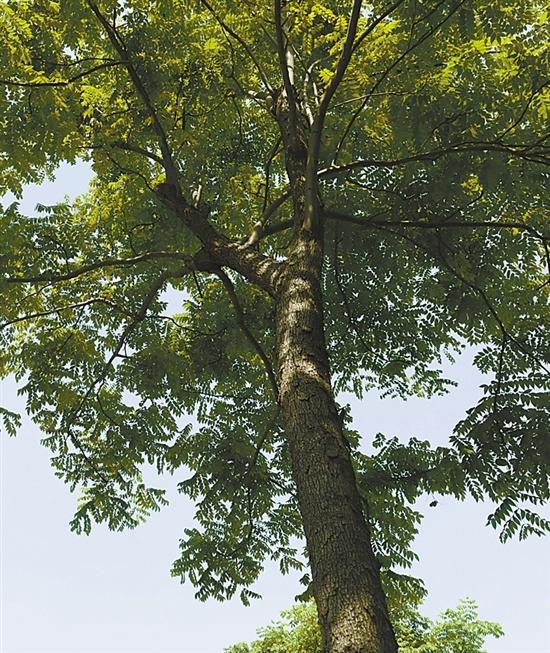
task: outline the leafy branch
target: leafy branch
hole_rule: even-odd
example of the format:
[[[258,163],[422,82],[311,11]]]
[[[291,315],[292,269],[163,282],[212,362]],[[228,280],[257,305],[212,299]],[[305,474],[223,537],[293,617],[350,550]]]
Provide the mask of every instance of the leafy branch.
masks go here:
[[[279,402],[279,391],[277,382],[271,362],[268,357],[263,348],[250,329],[247,324],[243,309],[240,303],[231,279],[227,275],[223,270],[219,270],[217,274],[225,288],[232,304],[234,306],[238,323],[242,331],[260,358],[265,369],[276,402]]]
[[[264,85],[270,94],[273,94],[273,89],[263,68],[260,64],[257,58],[250,47],[243,38],[224,21],[207,0],[200,0],[200,2],[208,11],[211,14],[222,29],[227,34],[241,45],[256,68]]]
[[[27,321],[41,317],[46,317],[52,315],[58,315],[66,311],[70,311],[99,303],[110,307],[128,316],[128,311],[127,311],[117,304],[105,298],[98,297],[80,302],[52,308],[48,310],[31,313],[14,318],[0,324],[0,330],[12,325],[22,322]]]
[[[399,56],[386,68],[367,94],[364,98],[361,104],[352,115],[351,119],[346,126],[340,139],[336,147],[332,163],[336,162],[347,138],[356,120],[366,107],[370,99],[395,67],[401,63],[409,54],[437,32],[458,10],[467,0],[460,0],[453,5],[447,15],[436,24],[429,27],[421,37],[407,47],[403,53]],[[422,17],[416,21],[414,27],[418,23],[426,20],[439,9],[440,6],[445,4],[445,0],[441,0],[437,4]],[[399,2],[391,8],[391,12],[400,4]]]
[[[332,165],[319,171],[318,176],[322,179],[330,179],[351,171],[366,168],[393,168],[414,162],[427,161],[436,161],[440,158],[454,154],[467,153],[480,153],[493,152],[502,153],[545,165],[550,165],[550,147],[543,145],[543,141],[549,137],[547,136],[541,141],[529,144],[508,144],[496,141],[485,142],[481,141],[466,141],[427,152],[417,153],[394,159],[361,159],[342,165]]]
[[[172,158],[171,150],[162,124],[146,88],[129,56],[128,50],[115,26],[110,24],[106,17],[103,15],[98,6],[93,0],[86,0],[87,4],[107,34],[110,41],[113,47],[124,62],[131,80],[137,93],[143,102],[149,114],[159,141],[159,146],[162,154],[162,158],[168,182],[176,186],[178,185],[178,175],[176,166]]]
[[[169,260],[182,261],[186,263],[190,270],[197,269],[192,257],[188,255],[176,252],[164,251],[157,251],[155,252],[150,252],[126,259],[115,259],[117,258],[106,259],[85,265],[70,271],[63,274],[49,273],[36,275],[7,277],[5,281],[10,284],[23,283],[56,282],[60,282],[70,280],[81,276],[93,271],[113,267],[127,267],[137,265],[148,261]]]
[[[27,88],[35,88],[48,87],[52,88],[69,86],[75,82],[101,70],[121,65],[127,66],[128,61],[124,60],[114,60],[108,61],[78,73],[67,79],[63,80],[33,81],[23,82],[21,81],[5,79],[0,79],[0,83],[9,86]]]
[[[342,80],[349,64],[353,53],[353,47],[361,11],[362,0],[353,0],[352,8],[345,39],[335,70],[321,98],[311,125],[308,146],[308,152],[306,168],[305,193],[306,212],[303,227],[307,232],[316,228],[319,217],[316,207],[318,200],[318,166],[323,129],[330,103]],[[373,22],[372,30],[376,26]]]

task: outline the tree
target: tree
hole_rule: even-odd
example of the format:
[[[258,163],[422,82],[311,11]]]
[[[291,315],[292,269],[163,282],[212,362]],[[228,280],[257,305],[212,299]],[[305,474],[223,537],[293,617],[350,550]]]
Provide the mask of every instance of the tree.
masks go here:
[[[460,602],[456,609],[449,609],[443,612],[435,623],[421,615],[416,607],[410,607],[406,614],[400,614],[394,622],[400,653],[485,653],[484,642],[487,636],[499,637],[503,635],[502,628],[496,623],[478,620],[476,603],[467,599]],[[289,610],[283,612],[279,621],[258,631],[258,639],[250,644],[243,643],[234,645],[226,649],[224,653],[322,653],[322,639],[314,603],[296,604]]]
[[[535,510],[549,495],[547,419],[550,353],[548,337],[550,253],[544,190],[548,184],[547,13],[539,0],[401,0],[374,3],[301,0],[237,3],[227,0],[3,0],[0,4],[2,27],[2,188],[21,193],[22,185],[52,175],[60,161],[90,160],[95,174],[88,193],[73,203],[37,207],[35,220],[21,215],[15,202],[2,215],[2,373],[15,372],[52,454],[55,471],[82,495],[71,528],[88,533],[93,522],[105,522],[113,529],[132,527],[163,504],[163,492],[142,482],[144,465],[184,476],[179,488],[197,501],[198,528],[188,529],[172,573],[195,583],[198,597],[255,596],[249,588],[268,556],[279,560],[282,571],[301,564],[293,538],[304,535],[325,652],[392,653],[397,649],[384,595],[421,596],[421,582],[395,571],[414,557],[410,547],[420,516],[411,504],[424,492],[489,498],[497,504],[488,521],[506,537],[546,532],[550,526]],[[347,409],[334,399],[341,389],[360,395],[371,386],[396,396],[442,393],[450,387],[439,364],[467,345],[477,346],[476,365],[489,376],[482,399],[457,426],[446,448],[376,436],[376,456],[362,452]],[[7,428],[15,430],[17,416],[3,410]],[[200,427],[185,422],[193,413]]]

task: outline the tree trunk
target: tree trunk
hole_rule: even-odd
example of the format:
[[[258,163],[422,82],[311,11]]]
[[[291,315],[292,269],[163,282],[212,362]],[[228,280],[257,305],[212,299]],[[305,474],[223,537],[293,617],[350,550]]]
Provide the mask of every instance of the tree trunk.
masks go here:
[[[294,476],[307,544],[312,574],[313,588],[323,635],[324,653],[396,653],[397,647],[380,581],[379,566],[372,551],[369,528],[364,516],[347,445],[331,386],[329,365],[324,336],[321,288],[321,239],[302,235],[295,244],[285,270],[279,281],[277,297],[277,367],[281,406],[290,448]]]

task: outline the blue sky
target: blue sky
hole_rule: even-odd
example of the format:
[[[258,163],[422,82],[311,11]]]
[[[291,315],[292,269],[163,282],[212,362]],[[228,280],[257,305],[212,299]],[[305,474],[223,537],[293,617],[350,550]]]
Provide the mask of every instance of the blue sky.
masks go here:
[[[297,574],[282,578],[275,566],[268,565],[256,589],[265,597],[247,609],[236,600],[222,604],[212,601],[201,603],[194,599],[191,585],[181,585],[169,576],[169,569],[178,552],[178,539],[191,522],[193,505],[174,491],[178,478],[166,479],[172,504],[135,531],[113,533],[99,527],[89,537],[70,534],[68,524],[77,498],[52,474],[47,450],[39,444],[39,431],[27,418],[17,438],[11,439],[3,432],[0,437],[1,449],[1,653],[220,653],[228,644],[253,638],[255,629],[275,618],[280,610],[291,605],[294,595],[301,591]],[[548,653],[550,649],[550,548],[548,538],[500,544],[497,533],[483,524],[492,506],[444,499],[434,508],[426,508],[426,517],[415,547],[421,558],[412,571],[424,578],[430,593],[424,611],[431,617],[469,595],[478,602],[481,617],[502,623],[507,636],[487,642],[488,653]],[[448,372],[460,385],[447,396],[430,400],[381,400],[372,392],[362,402],[350,399],[357,429],[368,439],[378,431],[406,438],[414,435],[443,444],[466,409],[476,402],[482,377],[471,366],[471,352],[467,352]],[[32,214],[35,203],[49,204],[85,189],[88,178],[87,168],[62,166],[54,183],[26,189],[21,210]],[[0,405],[24,413],[24,402],[10,378],[0,385]]]

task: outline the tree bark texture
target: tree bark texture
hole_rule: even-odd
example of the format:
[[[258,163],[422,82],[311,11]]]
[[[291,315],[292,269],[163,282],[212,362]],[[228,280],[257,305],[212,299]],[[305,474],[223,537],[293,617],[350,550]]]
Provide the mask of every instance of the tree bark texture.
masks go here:
[[[314,592],[322,631],[325,653],[396,653],[397,647],[380,581],[379,566],[372,550],[369,528],[363,512],[348,448],[331,385],[329,365],[324,336],[321,285],[322,238],[302,233],[295,243],[284,272],[279,280],[277,298],[277,369],[281,406],[290,449],[293,471],[309,554]]]

